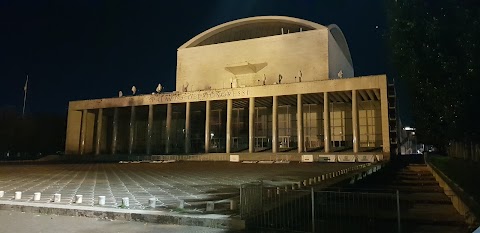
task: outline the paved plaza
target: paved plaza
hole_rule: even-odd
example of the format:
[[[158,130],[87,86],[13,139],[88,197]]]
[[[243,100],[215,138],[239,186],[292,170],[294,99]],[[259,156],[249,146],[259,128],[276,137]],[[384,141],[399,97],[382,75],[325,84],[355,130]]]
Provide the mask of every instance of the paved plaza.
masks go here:
[[[261,180],[267,185],[277,186],[294,183],[306,179],[357,165],[353,163],[323,163],[257,164],[246,164],[226,162],[175,162],[177,163],[159,164],[142,163],[136,164],[102,163],[90,164],[0,164],[0,191],[5,191],[5,195],[0,200],[12,200],[16,191],[23,192],[21,199],[16,201],[23,202],[52,203],[54,193],[62,194],[61,205],[98,206],[97,200],[98,196],[106,196],[106,207],[119,208],[124,197],[128,197],[130,201],[130,209],[147,209],[149,198],[155,197],[157,201],[157,208],[174,208],[178,206],[179,200],[184,200],[186,209],[197,203],[208,200],[219,201],[238,196],[240,184]],[[83,194],[83,203],[79,204],[75,203],[75,195]],[[34,192],[41,192],[41,201],[33,201]]]

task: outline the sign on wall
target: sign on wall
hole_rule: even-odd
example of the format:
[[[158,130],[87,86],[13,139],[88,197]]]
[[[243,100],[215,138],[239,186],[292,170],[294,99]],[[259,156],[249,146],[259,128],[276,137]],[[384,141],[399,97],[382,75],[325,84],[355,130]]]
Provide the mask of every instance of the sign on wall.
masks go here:
[[[355,162],[355,155],[339,155],[337,156],[338,158],[338,162]]]
[[[319,162],[336,162],[336,155],[319,155]]]
[[[360,162],[374,162],[375,160],[375,155],[357,155],[357,161]]]
[[[239,155],[230,155],[230,162],[240,162]]]

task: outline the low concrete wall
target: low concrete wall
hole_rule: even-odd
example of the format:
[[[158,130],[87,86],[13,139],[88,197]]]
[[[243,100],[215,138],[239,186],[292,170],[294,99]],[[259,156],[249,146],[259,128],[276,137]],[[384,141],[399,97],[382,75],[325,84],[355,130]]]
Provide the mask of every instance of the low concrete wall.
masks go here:
[[[65,206],[53,204],[37,203],[21,203],[10,201],[0,201],[0,210],[12,210],[24,212],[46,214],[51,214],[67,216],[86,217],[115,220],[136,221],[164,224],[169,224],[195,226],[226,229],[237,231],[245,229],[245,221],[224,215],[213,214],[197,215],[185,215],[172,213],[168,213],[163,211],[143,210],[117,209],[81,206]]]
[[[450,198],[453,205],[460,215],[464,216],[467,223],[472,226],[479,226],[480,206],[475,201],[475,200],[463,191],[464,190],[451,180],[442,172],[432,164],[427,161],[427,165],[436,180],[443,189],[445,194]]]
[[[381,153],[359,153],[356,155],[350,152],[342,153],[332,153],[328,154],[316,153],[271,153],[265,152],[263,153],[252,153],[254,154],[246,153],[212,153],[188,155],[106,155],[70,155],[61,157],[51,161],[80,162],[106,162],[154,160],[165,160],[188,161],[230,161],[230,155],[238,155],[240,161],[281,161],[300,162],[303,155],[313,155],[313,162],[349,162],[368,163],[375,162],[375,160],[382,160]]]

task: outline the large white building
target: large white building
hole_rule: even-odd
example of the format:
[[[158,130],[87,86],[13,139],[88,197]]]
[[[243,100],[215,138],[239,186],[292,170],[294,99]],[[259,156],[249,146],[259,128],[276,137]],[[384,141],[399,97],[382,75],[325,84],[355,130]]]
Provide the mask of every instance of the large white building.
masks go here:
[[[373,157],[388,159],[390,155],[389,111],[386,75],[355,77],[349,49],[342,31],[335,25],[325,26],[301,19],[279,16],[263,16],[237,20],[214,27],[196,36],[178,48],[177,63],[176,92],[91,100],[71,101],[69,107],[66,147],[66,153],[75,155],[102,154],[134,154],[143,155],[161,154],[236,153],[244,159],[286,154],[298,160],[302,155],[311,154],[317,159],[334,155],[340,160],[365,160]]]

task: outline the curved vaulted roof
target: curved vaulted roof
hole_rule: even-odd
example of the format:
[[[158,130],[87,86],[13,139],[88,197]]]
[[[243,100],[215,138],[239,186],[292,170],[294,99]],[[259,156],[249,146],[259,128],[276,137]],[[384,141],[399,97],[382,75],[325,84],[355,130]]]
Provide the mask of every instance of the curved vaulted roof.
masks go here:
[[[328,29],[332,35],[339,46],[341,50],[349,62],[352,67],[353,67],[353,63],[349,49],[349,48],[343,33],[339,27],[335,24],[330,24],[328,27]]]
[[[350,54],[344,35],[337,25],[333,24],[326,27],[317,23],[297,18],[282,16],[256,16],[258,17],[253,17],[235,20],[211,28],[197,35],[178,48],[180,49],[229,42],[278,35],[280,35],[282,29],[286,33],[292,33],[294,32],[323,29],[328,29],[334,38],[349,62],[353,66],[352,60]]]

